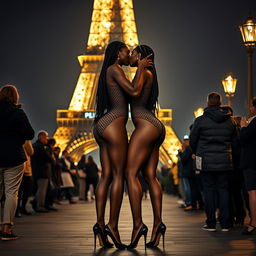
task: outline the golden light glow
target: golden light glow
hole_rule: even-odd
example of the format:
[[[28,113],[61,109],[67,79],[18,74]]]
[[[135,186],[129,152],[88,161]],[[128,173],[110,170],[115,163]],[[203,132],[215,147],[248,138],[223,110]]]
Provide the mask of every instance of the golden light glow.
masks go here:
[[[89,104],[91,95],[92,89],[96,75],[95,73],[81,73],[78,80],[72,99],[69,108],[69,110],[74,110],[78,111],[79,110],[81,111],[89,108]]]
[[[195,118],[196,118],[203,115],[204,113],[204,109],[201,107],[198,108],[198,109],[194,111],[194,114]]]
[[[92,17],[89,36],[88,40],[87,49],[88,50],[93,50],[93,48],[100,49],[104,49],[105,45],[107,45],[109,41],[110,37],[109,32],[110,34],[111,22],[112,10],[114,2],[114,0],[94,0],[93,12]]]
[[[223,83],[224,90],[227,96],[234,96],[236,89],[237,79],[232,77],[232,75],[228,75],[225,79],[222,80],[222,85]]]
[[[252,47],[254,47],[256,43],[256,24],[253,18],[252,17],[248,17],[245,23],[239,26],[245,46]]]
[[[112,37],[122,40],[126,43],[129,48],[132,48],[138,45],[138,39],[135,20],[132,0],[95,0],[94,2],[92,18],[90,30],[87,47],[87,51],[94,54],[86,55],[82,55],[78,57],[80,64],[82,67],[82,72],[79,77],[74,93],[69,106],[69,110],[84,110],[88,108],[92,108],[94,103],[94,98],[96,91],[96,83],[98,80],[100,70],[104,57],[103,53],[106,46],[108,44]],[[126,73],[129,79],[132,79],[135,73],[133,69],[127,67]],[[113,19],[117,12],[119,11],[120,21]]]
[[[139,44],[134,13],[132,0],[94,0],[93,10],[91,23],[87,46],[86,50],[86,54],[78,57],[79,62],[81,66],[81,71],[68,110],[57,110],[57,121],[58,127],[55,133],[54,137],[62,150],[66,149],[71,155],[75,162],[79,161],[82,154],[86,154],[98,148],[92,132],[93,114],[95,114],[94,103],[98,80],[104,58],[104,51],[108,43],[113,40],[119,40],[125,42],[127,46],[131,49]],[[160,153],[159,158],[161,162],[169,166],[177,162],[177,150],[182,147],[178,138],[172,128],[172,109],[160,109],[158,113],[158,118],[164,123],[166,130],[166,136],[165,140],[160,148]],[[124,67],[124,70],[128,79],[132,80],[136,72],[136,68]],[[128,137],[130,136],[134,128],[130,118],[127,125]]]
[[[123,38],[113,36],[113,39],[117,40],[121,40],[125,42],[130,49],[138,45],[138,39],[135,20],[132,0],[94,0],[94,4],[91,24],[87,47],[87,52],[94,51],[104,50],[107,44],[110,42],[111,38],[112,28],[120,33],[119,28],[120,26],[122,29],[121,33]],[[113,14],[116,10],[120,12],[120,23]]]
[[[166,164],[170,158],[171,161],[172,159],[172,162],[177,163],[177,158],[178,148],[179,150],[182,146],[180,141],[173,130],[171,126],[166,124],[164,120],[160,119],[165,125],[166,132],[166,136],[164,141],[161,147],[162,148],[165,150],[167,155],[169,155],[169,159],[165,162]],[[161,148],[160,151],[161,153]]]
[[[121,24],[123,31],[123,40],[127,46],[131,49],[138,45],[139,43],[138,39],[136,26],[132,0],[120,0],[121,16]]]

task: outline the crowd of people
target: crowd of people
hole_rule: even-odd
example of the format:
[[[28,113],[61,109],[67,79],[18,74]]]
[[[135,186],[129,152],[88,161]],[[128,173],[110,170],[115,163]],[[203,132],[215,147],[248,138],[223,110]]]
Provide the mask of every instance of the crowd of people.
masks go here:
[[[202,229],[209,231],[216,231],[218,221],[222,231],[226,231],[235,226],[243,226],[248,212],[250,219],[249,225],[243,230],[243,234],[252,234],[256,229],[256,117],[256,98],[253,99],[251,110],[253,116],[248,120],[233,115],[232,109],[228,106],[221,106],[221,96],[217,93],[210,93],[208,97],[208,105],[205,109],[204,114],[196,119],[190,129],[190,136],[184,136],[182,147],[178,153],[178,163],[171,169],[165,165],[157,171],[157,177],[164,191],[182,197],[184,211],[205,210],[206,216],[206,223]],[[19,102],[19,95],[15,86],[7,85],[0,88],[0,118],[1,122],[0,131],[1,146],[0,151],[0,186],[1,216],[2,230],[0,234],[2,240],[13,240],[19,237],[13,233],[14,218],[24,215],[30,215],[38,212],[45,213],[58,210],[55,205],[62,204],[65,199],[71,204],[75,204],[79,200],[94,200],[94,192],[100,177],[100,170],[91,155],[87,159],[84,154],[78,163],[74,163],[72,158],[67,150],[61,151],[54,138],[48,138],[48,133],[42,130],[38,132],[36,141],[32,143],[35,133],[28,119]],[[148,186],[141,174],[139,178],[145,198],[147,198]],[[91,187],[91,197],[87,198]],[[176,167],[178,175],[174,175]]]
[[[234,115],[231,106],[221,106],[221,96],[217,93],[210,93],[208,96],[208,105],[204,110],[204,114],[196,119],[190,129],[190,136],[185,136],[182,144],[182,148],[178,154],[179,161],[178,164],[180,185],[179,188],[184,200],[182,207],[184,211],[188,211],[204,209],[206,214],[206,222],[202,229],[213,232],[216,231],[218,221],[222,232],[229,231],[231,227],[238,226],[243,226],[248,212],[250,220],[249,225],[241,232],[246,235],[251,234],[256,230],[256,159],[256,98],[253,99],[250,110],[253,116],[248,120]]]
[[[92,184],[91,199],[94,199],[94,192],[97,185],[100,172],[92,156],[88,156],[88,160],[84,154],[76,166],[69,154],[66,150],[61,151],[54,138],[49,138],[47,132],[42,130],[38,132],[36,141],[32,143],[35,133],[25,113],[22,109],[19,103],[19,95],[16,87],[11,85],[7,85],[0,88],[0,118],[1,122],[0,131],[0,139],[1,143],[0,154],[0,212],[2,228],[0,235],[1,239],[5,241],[17,239],[19,237],[13,233],[14,218],[37,213],[45,213],[58,210],[54,205],[62,204],[62,200],[67,200],[71,204],[77,203],[78,199],[88,200],[87,195]]]
[[[23,207],[19,208],[20,204],[19,203],[16,212],[17,218],[21,214],[30,214],[25,207],[27,203],[28,194],[35,197],[30,202],[35,213],[36,212],[42,212],[57,211],[53,204],[62,204],[61,201],[66,200],[71,204],[77,204],[78,199],[88,201],[88,194],[91,184],[93,187],[91,194],[91,200],[94,200],[94,194],[97,185],[100,172],[92,156],[88,156],[88,160],[84,154],[76,165],[69,154],[67,150],[60,151],[60,148],[55,146],[56,142],[54,138],[48,138],[48,133],[45,131],[39,131],[37,141],[31,145],[31,141],[26,141],[26,144],[30,144],[33,152],[28,159],[30,171],[31,182],[27,183],[26,189],[30,192],[23,191],[23,186],[20,187],[19,199],[22,201],[21,206]]]

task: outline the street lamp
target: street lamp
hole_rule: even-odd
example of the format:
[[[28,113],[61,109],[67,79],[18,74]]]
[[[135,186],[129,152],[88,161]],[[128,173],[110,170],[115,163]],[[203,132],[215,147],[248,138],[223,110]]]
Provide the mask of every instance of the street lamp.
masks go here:
[[[244,44],[245,45],[247,49],[248,63],[248,85],[247,91],[248,89],[247,98],[247,108],[248,118],[250,115],[250,104],[253,98],[253,51],[255,47],[256,41],[256,23],[253,17],[248,17],[244,24],[243,24],[239,26],[242,36]]]
[[[223,79],[222,82],[226,96],[228,100],[228,104],[231,108],[232,106],[232,99],[234,96],[236,88],[237,80],[236,78],[232,77],[232,75],[230,74],[226,76],[227,77]]]
[[[194,114],[195,118],[196,118],[204,114],[204,109],[201,107],[198,108],[198,109],[194,111]]]

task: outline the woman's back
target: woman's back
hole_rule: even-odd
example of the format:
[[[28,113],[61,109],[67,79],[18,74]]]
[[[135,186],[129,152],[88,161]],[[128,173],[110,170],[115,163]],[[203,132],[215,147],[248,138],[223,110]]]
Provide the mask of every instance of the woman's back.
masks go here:
[[[26,157],[22,147],[26,140],[32,140],[34,136],[34,131],[30,124],[26,115],[23,110],[10,103],[6,101],[1,101],[0,104],[0,141],[1,145],[0,154],[0,163],[1,163],[0,167],[9,167],[18,165],[26,161]]]

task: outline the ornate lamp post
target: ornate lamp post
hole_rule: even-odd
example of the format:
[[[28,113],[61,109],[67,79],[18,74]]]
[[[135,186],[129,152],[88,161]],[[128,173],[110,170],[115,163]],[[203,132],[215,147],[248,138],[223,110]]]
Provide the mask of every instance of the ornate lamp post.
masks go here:
[[[242,36],[244,44],[245,45],[247,49],[248,63],[248,80],[247,107],[248,118],[250,115],[250,104],[253,97],[253,51],[255,47],[256,41],[256,24],[255,20],[251,17],[248,17],[244,24],[243,24],[239,26]]]
[[[204,109],[201,107],[198,108],[198,109],[194,111],[194,114],[195,118],[196,118],[204,114]]]
[[[226,76],[227,77],[222,80],[223,87],[226,94],[226,96],[228,100],[228,104],[231,108],[232,106],[232,100],[235,94],[236,87],[237,81],[237,79],[232,77],[232,75],[230,74]]]

